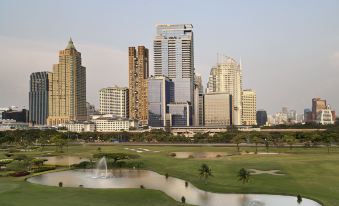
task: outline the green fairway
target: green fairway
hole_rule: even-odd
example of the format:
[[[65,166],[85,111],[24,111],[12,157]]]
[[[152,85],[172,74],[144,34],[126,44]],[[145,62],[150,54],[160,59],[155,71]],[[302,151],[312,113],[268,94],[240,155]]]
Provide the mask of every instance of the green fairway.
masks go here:
[[[220,158],[204,159],[189,158],[184,160],[168,156],[172,152],[195,152],[207,151],[235,153],[236,148],[230,147],[215,147],[207,146],[199,147],[177,146],[133,146],[113,145],[111,146],[100,146],[102,152],[122,152],[141,155],[140,161],[144,161],[144,168],[163,174],[168,174],[188,181],[204,190],[223,193],[258,193],[295,195],[299,193],[303,196],[316,200],[327,206],[339,206],[339,179],[337,175],[339,168],[339,150],[333,148],[328,155],[326,148],[307,149],[301,148],[295,148],[291,150],[287,148],[270,149],[270,152],[278,152],[284,154],[274,155],[258,155],[252,154],[228,156]],[[76,205],[181,205],[161,192],[157,191],[137,189],[97,189],[63,188],[36,185],[25,182],[22,178],[1,177],[0,182],[0,205]],[[275,176],[267,174],[252,175],[249,183],[243,185],[237,179],[237,173],[240,168],[266,170],[278,170],[287,175],[281,176]],[[63,155],[68,154],[89,157],[96,153],[99,146],[83,145],[85,146],[72,146]],[[198,169],[202,163],[208,164],[212,169],[213,177],[209,177],[207,185],[199,177]],[[138,153],[124,148],[142,148],[152,150],[147,152]],[[241,148],[241,151],[253,152],[256,148]],[[27,152],[26,155],[40,155],[40,152]],[[53,151],[55,147],[45,147],[46,151]],[[264,152],[265,148],[260,148],[258,152]],[[0,152],[0,158],[5,157]]]

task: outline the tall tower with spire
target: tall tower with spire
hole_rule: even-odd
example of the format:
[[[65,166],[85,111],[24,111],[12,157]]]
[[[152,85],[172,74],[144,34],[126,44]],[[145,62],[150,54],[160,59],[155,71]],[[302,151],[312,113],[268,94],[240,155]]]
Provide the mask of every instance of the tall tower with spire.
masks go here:
[[[87,119],[86,108],[86,68],[81,65],[81,53],[77,51],[71,38],[68,43],[67,47],[59,52],[59,63],[54,65],[53,66],[53,72],[49,74],[49,93],[48,114],[47,125],[57,125],[65,123],[70,121],[85,120]]]

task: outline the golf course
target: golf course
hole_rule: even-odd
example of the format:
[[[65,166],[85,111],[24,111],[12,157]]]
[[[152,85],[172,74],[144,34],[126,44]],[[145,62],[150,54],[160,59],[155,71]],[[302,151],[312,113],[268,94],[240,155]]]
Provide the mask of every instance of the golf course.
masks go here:
[[[268,153],[264,147],[259,147],[257,154],[254,147],[240,147],[240,152],[234,147],[198,146],[191,145],[183,146],[129,145],[102,145],[84,144],[75,146],[70,146],[62,152],[56,152],[55,146],[47,146],[42,149],[16,152],[16,156],[23,154],[29,157],[58,156],[76,156],[88,159],[93,159],[93,155],[99,152],[104,153],[117,153],[136,154],[140,157],[136,160],[142,164],[141,169],[156,172],[160,174],[178,178],[189,182],[199,189],[211,192],[220,193],[263,194],[272,194],[296,196],[299,194],[304,198],[312,199],[325,206],[338,206],[339,182],[337,175],[339,168],[339,149],[332,147],[329,153],[327,148],[270,148]],[[0,206],[14,206],[25,205],[29,206],[44,205],[54,206],[61,205],[140,205],[183,205],[183,203],[176,201],[160,191],[145,189],[96,189],[47,186],[30,183],[25,180],[31,175],[23,177],[10,177],[6,175],[6,171],[0,171]],[[242,168],[249,170],[255,170],[260,173],[253,173],[245,184],[238,180],[238,171]],[[190,155],[186,158],[177,158],[175,153],[185,152],[190,154],[217,153],[223,154],[214,157]],[[199,169],[205,163],[211,170],[212,175],[205,179],[200,178]],[[67,165],[58,165],[54,170],[46,171],[41,173],[72,169]],[[0,152],[0,159],[6,159],[5,152]]]

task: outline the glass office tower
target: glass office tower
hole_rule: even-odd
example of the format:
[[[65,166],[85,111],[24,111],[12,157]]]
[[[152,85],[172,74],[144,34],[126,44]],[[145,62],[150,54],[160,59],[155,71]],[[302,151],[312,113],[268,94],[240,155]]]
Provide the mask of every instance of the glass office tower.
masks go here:
[[[172,81],[166,77],[151,77],[148,81],[148,117],[149,117],[148,121],[148,125],[152,127],[162,127],[166,126],[166,115],[169,111],[169,107],[168,104],[172,103],[174,98],[173,93],[174,95],[173,89],[174,89]]]
[[[48,76],[48,72],[35,72],[30,75],[30,81],[29,102],[29,122],[34,125],[36,124],[40,125],[44,125],[48,122],[46,122],[48,115],[48,91],[49,85]]]
[[[193,43],[193,26],[190,24],[177,24],[175,25],[164,24],[156,26],[157,32],[154,42],[154,68],[155,76],[165,76],[172,80],[174,87],[174,109],[180,107],[179,111],[183,111],[188,106],[187,111],[191,111],[194,106],[194,57],[193,52],[194,48]],[[192,119],[192,112],[188,112],[189,118],[187,119]],[[180,126],[173,123],[172,121],[172,126]],[[190,121],[190,126],[192,121]]]

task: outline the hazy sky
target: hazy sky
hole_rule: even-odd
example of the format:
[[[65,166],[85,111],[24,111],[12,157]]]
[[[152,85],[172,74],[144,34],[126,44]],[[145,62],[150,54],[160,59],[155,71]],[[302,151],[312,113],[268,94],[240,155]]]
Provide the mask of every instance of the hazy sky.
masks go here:
[[[65,48],[71,35],[78,51],[82,53],[83,64],[87,69],[87,101],[98,105],[98,92],[100,88],[114,85],[127,86],[128,80],[128,46],[143,45],[149,48],[152,55],[153,40],[156,24],[169,24],[186,23],[194,25],[195,63],[196,72],[203,74],[205,87],[210,69],[216,62],[217,52],[242,60],[243,66],[243,87],[257,90],[257,107],[273,112],[280,111],[283,105],[302,112],[303,108],[310,107],[312,98],[317,96],[327,99],[328,103],[339,110],[339,39],[339,0],[333,0],[274,0],[205,1],[191,0],[173,0],[169,1],[151,0],[89,1],[77,0],[29,0],[0,0],[0,107],[13,105],[28,106],[29,75],[35,71],[52,71],[52,65],[58,63],[58,51]],[[153,74],[153,58],[151,57],[151,74]]]

